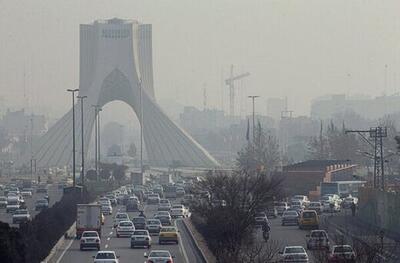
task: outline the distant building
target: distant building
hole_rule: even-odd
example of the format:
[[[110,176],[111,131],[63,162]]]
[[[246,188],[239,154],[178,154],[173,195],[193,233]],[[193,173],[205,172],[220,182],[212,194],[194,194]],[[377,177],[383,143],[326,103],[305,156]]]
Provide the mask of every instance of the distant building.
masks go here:
[[[33,136],[37,136],[41,135],[45,133],[47,129],[47,124],[46,119],[44,115],[26,114],[24,109],[17,111],[12,111],[8,110],[0,121],[0,125],[5,129],[10,136],[21,137],[28,136],[32,133]]]
[[[210,109],[200,110],[195,107],[190,106],[186,106],[183,111],[180,115],[180,123],[182,127],[192,135],[196,134],[200,134],[209,131],[214,131],[220,128],[224,127],[228,125],[226,117],[224,116],[224,112],[220,110]]]
[[[372,98],[362,96],[352,97],[347,97],[343,94],[339,94],[335,95],[324,96],[313,101],[311,105],[311,117],[314,119],[329,119],[338,114],[343,114],[346,112],[353,112],[367,119],[377,119],[385,115],[400,112],[400,95],[383,96]]]
[[[349,181],[353,180],[353,173],[356,166],[345,160],[310,160],[290,165],[283,167],[282,175],[284,180],[283,185],[288,194],[303,194],[311,197],[318,198],[320,193],[319,187],[321,182],[344,181]]]

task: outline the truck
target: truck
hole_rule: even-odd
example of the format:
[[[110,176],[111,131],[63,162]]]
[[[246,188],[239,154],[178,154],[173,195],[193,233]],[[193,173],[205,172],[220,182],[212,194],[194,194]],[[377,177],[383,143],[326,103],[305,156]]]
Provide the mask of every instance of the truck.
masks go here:
[[[77,208],[76,231],[76,235],[79,240],[81,236],[84,231],[97,231],[100,237],[101,235],[101,226],[102,218],[101,209],[101,205],[97,204],[77,204]]]
[[[173,182],[172,179],[172,175],[168,173],[164,173],[160,175],[160,184],[164,186],[164,185],[168,185],[172,183]]]

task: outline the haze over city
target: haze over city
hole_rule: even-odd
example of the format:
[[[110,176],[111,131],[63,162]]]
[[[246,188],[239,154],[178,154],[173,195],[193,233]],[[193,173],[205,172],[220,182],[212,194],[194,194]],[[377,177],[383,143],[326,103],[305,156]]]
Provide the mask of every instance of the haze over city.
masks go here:
[[[28,1],[1,1],[0,16],[1,49],[0,94],[10,107],[27,103],[43,113],[60,116],[70,107],[64,89],[78,87],[79,71],[79,24],[88,23],[96,19],[107,19],[115,17],[133,19],[153,24],[153,44],[156,96],[159,101],[173,101],[179,104],[203,107],[203,89],[207,89],[207,103],[209,107],[228,110],[228,89],[221,81],[228,76],[230,64],[235,65],[235,72],[250,72],[251,76],[242,81],[237,98],[241,103],[241,114],[249,114],[251,109],[247,95],[256,94],[261,96],[258,112],[265,111],[265,100],[269,97],[288,97],[289,107],[298,115],[309,115],[311,100],[321,95],[334,93],[378,95],[395,93],[400,80],[399,69],[399,1],[362,1],[339,0],[335,1],[306,0],[248,1],[225,0],[217,1],[186,1],[180,0],[152,1],[60,1],[56,0]],[[117,104],[113,111],[124,111],[124,107]],[[387,77],[385,89],[385,65],[387,65]]]

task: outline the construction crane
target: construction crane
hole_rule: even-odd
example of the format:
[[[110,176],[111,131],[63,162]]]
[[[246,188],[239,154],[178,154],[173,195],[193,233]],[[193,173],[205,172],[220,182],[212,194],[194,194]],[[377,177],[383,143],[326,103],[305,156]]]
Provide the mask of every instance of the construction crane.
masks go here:
[[[233,65],[231,65],[230,72],[230,78],[229,78],[225,80],[225,84],[229,87],[229,100],[230,98],[229,112],[230,116],[234,116],[234,105],[235,101],[234,99],[235,97],[234,82],[245,77],[249,76],[251,74],[248,72],[244,73],[234,76],[233,73]]]

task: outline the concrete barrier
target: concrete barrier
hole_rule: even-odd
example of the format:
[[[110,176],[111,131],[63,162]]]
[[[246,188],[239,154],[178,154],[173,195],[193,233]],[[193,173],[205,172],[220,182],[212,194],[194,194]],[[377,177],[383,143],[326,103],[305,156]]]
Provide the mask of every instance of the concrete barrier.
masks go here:
[[[58,252],[61,250],[65,250],[65,245],[67,241],[75,238],[76,223],[74,221],[74,223],[65,233],[58,241],[55,245],[51,250],[49,254],[42,262],[43,263],[55,263],[57,262],[57,258],[55,257],[58,255],[57,251]]]

